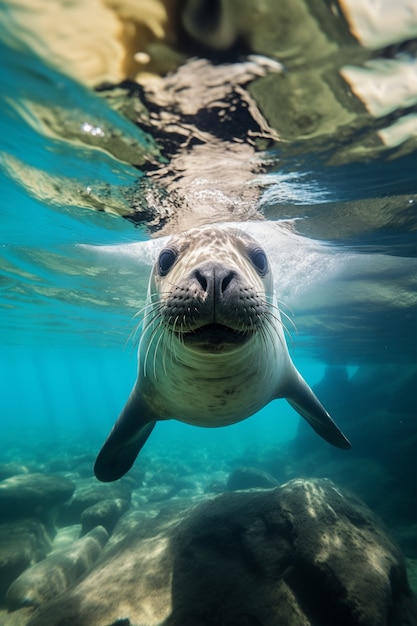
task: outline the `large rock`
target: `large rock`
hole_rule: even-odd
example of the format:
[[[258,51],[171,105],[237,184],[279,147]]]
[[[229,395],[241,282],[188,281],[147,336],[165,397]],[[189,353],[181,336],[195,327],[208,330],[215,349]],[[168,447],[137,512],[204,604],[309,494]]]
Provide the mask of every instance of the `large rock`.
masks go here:
[[[108,533],[103,527],[98,526],[66,549],[51,554],[45,559],[25,571],[12,583],[7,592],[6,601],[9,610],[15,610],[27,606],[32,606],[36,607],[60,595],[71,586],[92,567],[93,563],[97,560],[102,548],[108,540]]]
[[[199,507],[179,528],[174,546],[172,592],[172,614],[166,624],[172,626],[212,623],[305,626],[313,623],[322,626],[382,626],[413,625],[417,616],[417,610],[407,583],[404,560],[399,550],[382,529],[378,521],[367,507],[326,480],[294,480],[267,494],[231,494]]]
[[[52,508],[62,504],[71,498],[76,486],[69,480],[59,476],[36,473],[30,474],[22,474],[13,476],[0,482],[0,521],[4,521],[26,517],[41,516]]]
[[[155,518],[147,520],[142,512],[128,513],[122,518],[97,563],[86,578],[62,597],[41,606],[27,623],[31,626],[70,624],[87,624],[91,626],[126,624],[161,626],[245,625],[282,626],[413,626],[417,619],[416,603],[408,585],[403,557],[378,520],[364,504],[326,480],[294,480],[278,488],[265,492],[227,493],[203,503],[191,511],[172,508]]]

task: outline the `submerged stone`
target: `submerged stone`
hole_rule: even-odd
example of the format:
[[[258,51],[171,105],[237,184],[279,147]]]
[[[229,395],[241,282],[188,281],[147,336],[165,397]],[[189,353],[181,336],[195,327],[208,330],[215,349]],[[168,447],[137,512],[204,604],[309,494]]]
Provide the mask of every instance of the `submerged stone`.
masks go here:
[[[6,523],[0,525],[0,604],[2,604],[5,594],[10,584],[27,568],[44,558],[51,548],[51,540],[43,524],[37,520],[31,519],[27,519]]]
[[[325,479],[299,480],[291,481],[273,490],[259,492],[227,493],[207,501],[193,509],[169,507],[156,518],[147,519],[142,515],[128,514],[122,519],[96,565],[78,585],[60,597],[40,607],[28,622],[29,626],[57,626],[62,623],[108,626],[123,618],[123,623],[171,626],[201,626],[205,624],[281,626],[305,626],[309,624],[326,626],[415,626],[417,615],[415,599],[408,585],[404,560],[401,553],[371,511],[360,501]]]
[[[100,483],[94,478],[89,479],[84,479],[79,482],[72,498],[61,510],[60,520],[63,525],[67,525],[80,523],[82,514],[86,509],[99,503],[104,500],[115,499],[120,499],[125,500],[130,503],[131,498],[132,486],[131,482],[127,479],[113,483]]]
[[[98,526],[82,538],[73,543],[70,547],[58,552],[52,553],[42,561],[25,571],[12,583],[7,592],[6,599],[8,609],[12,611],[27,606],[37,607],[63,593],[88,571],[96,560],[108,539],[108,533],[103,527]]]
[[[55,552],[68,547],[81,537],[81,524],[76,524],[78,525],[73,525],[64,527],[57,529],[57,532],[53,540],[52,546],[52,550]]]
[[[90,507],[84,510],[81,516],[82,528],[82,535],[99,525],[104,527],[108,533],[111,533],[120,517],[128,510],[130,505],[128,501],[120,498],[114,499],[105,499]]]
[[[75,488],[74,482],[60,476],[37,473],[30,474],[21,474],[10,477],[0,482],[0,521],[4,521],[26,517],[41,516],[50,509],[62,504],[71,498]]]
[[[167,626],[202,624],[209,614],[213,623],[252,624],[303,626],[316,623],[322,626],[382,626],[413,625],[417,616],[416,606],[407,582],[404,560],[398,548],[386,534],[377,518],[357,499],[340,490],[327,480],[294,480],[268,493],[228,494],[198,507],[180,527],[176,538],[173,560],[172,602],[173,610]]]
[[[1,481],[12,476],[24,474],[29,474],[30,470],[27,465],[14,462],[7,463],[0,463],[0,481]]]
[[[227,484],[227,489],[230,491],[243,490],[255,488],[269,489],[277,486],[278,484],[277,480],[272,476],[266,472],[257,468],[249,467],[241,467],[234,470],[229,477]]]

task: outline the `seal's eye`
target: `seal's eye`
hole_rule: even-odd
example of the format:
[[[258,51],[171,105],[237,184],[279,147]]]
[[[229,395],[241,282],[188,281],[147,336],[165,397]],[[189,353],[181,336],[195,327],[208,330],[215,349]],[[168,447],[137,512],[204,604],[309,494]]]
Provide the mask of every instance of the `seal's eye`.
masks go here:
[[[175,262],[177,257],[177,253],[172,249],[168,248],[161,251],[159,256],[158,263],[158,271],[161,276],[165,276],[171,269]]]
[[[268,269],[268,263],[266,255],[263,250],[259,248],[254,248],[249,254],[250,259],[260,275],[265,275]]]

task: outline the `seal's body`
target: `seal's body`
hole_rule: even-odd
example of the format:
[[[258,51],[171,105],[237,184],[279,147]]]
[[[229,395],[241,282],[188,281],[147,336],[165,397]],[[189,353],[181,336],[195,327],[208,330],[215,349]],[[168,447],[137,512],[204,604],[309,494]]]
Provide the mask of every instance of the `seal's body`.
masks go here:
[[[286,344],[279,309],[275,300],[272,277],[267,256],[259,244],[246,233],[225,228],[206,226],[172,237],[159,255],[151,274],[141,340],[138,351],[138,377],[127,403],[97,458],[94,471],[99,480],[110,481],[119,478],[128,471],[157,421],[172,418],[194,425],[209,427],[228,425],[245,419],[276,398],[285,397],[322,437],[338,447],[349,449],[350,445],[291,362]]]

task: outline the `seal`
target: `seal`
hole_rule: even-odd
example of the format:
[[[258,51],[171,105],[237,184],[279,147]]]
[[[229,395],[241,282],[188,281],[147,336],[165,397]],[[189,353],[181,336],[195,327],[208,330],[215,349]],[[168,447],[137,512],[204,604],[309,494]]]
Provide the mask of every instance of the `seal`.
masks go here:
[[[219,226],[202,226],[172,237],[160,252],[151,272],[139,346],[137,379],[126,404],[97,457],[94,469],[97,478],[105,482],[119,479],[130,469],[157,421],[173,418],[196,426],[213,427],[229,425],[247,418],[276,398],[285,398],[310,424],[315,431],[333,445],[347,450],[350,444],[295,367],[288,352],[283,325],[274,292],[270,263],[265,252],[256,240],[243,231]]]

